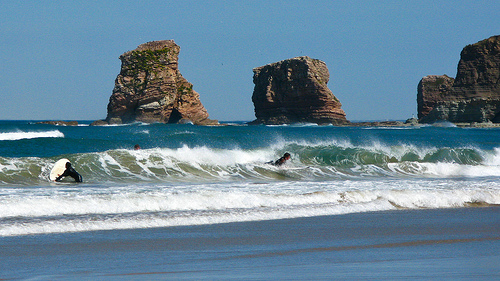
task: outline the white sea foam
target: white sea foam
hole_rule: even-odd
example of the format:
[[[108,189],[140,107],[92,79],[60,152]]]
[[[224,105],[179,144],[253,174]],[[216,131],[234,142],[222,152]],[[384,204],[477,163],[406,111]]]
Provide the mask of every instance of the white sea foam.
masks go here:
[[[490,166],[500,166],[500,148],[498,147],[494,149],[494,153],[485,155],[485,159],[484,164]]]
[[[355,210],[347,207],[339,207],[325,206],[302,208],[289,209],[272,211],[264,210],[249,212],[242,210],[230,212],[217,212],[209,211],[195,215],[191,213],[178,214],[175,216],[155,216],[151,214],[143,215],[139,217],[111,217],[98,220],[94,220],[80,219],[53,221],[49,223],[39,222],[16,224],[11,224],[0,229],[0,236],[14,236],[36,234],[79,232],[105,230],[149,228],[181,226],[192,225],[215,224],[237,222],[255,221],[317,216],[346,214],[347,213],[394,209],[392,205],[388,203],[383,206],[373,203],[359,204]]]
[[[193,169],[210,174],[223,171],[228,172],[228,169],[235,170],[240,165],[263,163],[272,160],[274,156],[271,149],[267,149],[247,151],[239,149],[215,149],[204,147],[189,147],[185,145],[176,149],[152,149],[129,152],[136,157],[137,163],[141,165],[147,172],[154,174],[151,169],[172,169],[182,173],[186,172],[190,169]]]
[[[143,130],[139,131],[133,133],[135,134],[140,134],[149,135],[150,133],[150,131],[148,130]]]
[[[451,163],[419,163],[415,165],[418,165],[422,167],[422,174],[427,176],[448,177],[489,177],[496,176],[500,175],[500,166],[490,166],[480,165],[476,166],[470,165],[463,165]]]
[[[11,140],[31,139],[36,138],[64,138],[64,134],[61,132],[57,130],[50,130],[52,131],[34,132],[6,132],[0,133],[0,141]]]
[[[59,188],[40,188],[27,193],[20,190],[11,190],[8,194],[0,190],[3,195],[0,204],[0,236],[21,235],[43,233],[162,227],[290,218],[344,214],[370,211],[393,210],[400,208],[451,208],[467,206],[471,204],[500,204],[500,184],[493,180],[468,181],[430,180],[388,180],[370,181],[288,182],[281,182],[262,184],[240,183],[164,186],[152,186],[94,187],[88,186],[71,189]]]

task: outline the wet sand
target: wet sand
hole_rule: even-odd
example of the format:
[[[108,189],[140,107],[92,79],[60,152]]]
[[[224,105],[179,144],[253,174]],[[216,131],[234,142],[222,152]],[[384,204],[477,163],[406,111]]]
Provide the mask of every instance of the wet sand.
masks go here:
[[[500,207],[476,207],[472,208],[425,210],[406,210],[280,220],[152,229],[104,231],[0,238],[0,279],[23,279],[52,280],[56,278],[67,280],[212,280],[384,280],[392,279],[477,280],[491,280],[500,278]]]

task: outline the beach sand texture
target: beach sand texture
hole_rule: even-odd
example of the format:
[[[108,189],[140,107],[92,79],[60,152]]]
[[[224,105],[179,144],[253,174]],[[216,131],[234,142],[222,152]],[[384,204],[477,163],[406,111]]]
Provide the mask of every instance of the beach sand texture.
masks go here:
[[[233,280],[391,280],[399,279],[422,280],[494,280],[500,278],[500,206],[451,209],[403,210],[291,219],[149,229],[92,232],[6,237],[0,238],[0,279],[21,279],[29,277],[41,280]]]

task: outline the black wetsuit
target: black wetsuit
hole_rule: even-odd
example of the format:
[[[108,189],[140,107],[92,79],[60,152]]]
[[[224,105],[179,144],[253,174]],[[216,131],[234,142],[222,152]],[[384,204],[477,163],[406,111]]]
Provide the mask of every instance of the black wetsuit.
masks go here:
[[[270,161],[265,163],[268,164],[276,166],[280,166],[284,164],[285,164],[288,159],[286,157],[282,157],[275,161]]]
[[[67,167],[63,174],[58,177],[57,177],[55,181],[59,181],[64,177],[71,176],[77,182],[82,182],[82,176],[71,167],[68,168]]]
[[[280,158],[273,163],[273,165],[278,166],[280,166],[284,164],[287,160],[285,157],[282,157]]]

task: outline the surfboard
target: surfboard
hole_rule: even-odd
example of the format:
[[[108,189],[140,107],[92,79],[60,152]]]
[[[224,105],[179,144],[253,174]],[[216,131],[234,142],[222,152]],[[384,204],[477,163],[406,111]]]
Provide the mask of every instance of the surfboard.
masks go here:
[[[289,167],[285,166],[283,167],[284,166],[280,167],[283,170],[303,170],[311,168],[310,166],[300,167]]]
[[[55,181],[56,178],[62,174],[63,174],[66,168],[66,163],[69,162],[71,162],[67,159],[63,158],[63,159],[58,160],[54,165],[50,173],[49,177],[50,181]]]

